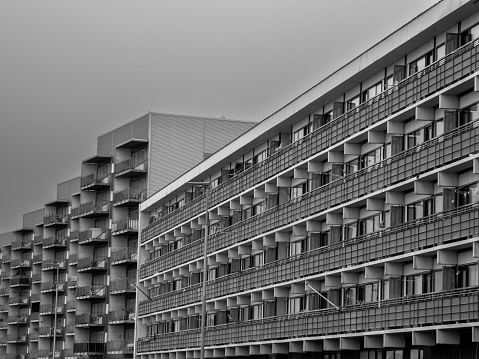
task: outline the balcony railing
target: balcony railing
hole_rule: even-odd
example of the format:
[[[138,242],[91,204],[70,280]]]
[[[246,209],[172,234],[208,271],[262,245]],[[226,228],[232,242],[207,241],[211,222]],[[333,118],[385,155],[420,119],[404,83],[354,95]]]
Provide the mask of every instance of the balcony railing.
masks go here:
[[[54,314],[56,309],[57,314],[62,314],[64,310],[64,305],[62,304],[60,304],[56,306],[53,304],[41,304],[40,307],[40,313],[41,315],[45,315]]]
[[[110,293],[113,294],[132,293],[136,293],[136,288],[134,284],[132,283],[135,283],[136,279],[128,279],[124,278],[126,279],[116,280],[111,282],[110,285]]]
[[[0,276],[1,279],[9,279],[11,278],[11,274],[10,270],[2,270]]]
[[[43,254],[36,254],[34,255],[33,256],[33,264],[40,264],[42,262],[43,258]]]
[[[9,305],[29,305],[30,301],[30,297],[27,295],[10,295],[9,300]]]
[[[413,104],[420,99],[427,97],[471,74],[477,70],[479,64],[474,60],[479,52],[478,48],[479,42],[473,41],[402,81],[398,85],[388,89],[379,95],[338,117],[302,139],[287,146],[271,155],[268,159],[255,165],[213,189],[210,198],[210,206],[214,206],[231,197],[238,195],[246,188],[252,187],[279,173],[301,161],[314,155],[341,141],[354,135],[358,132]],[[143,242],[201,213],[205,207],[205,196],[203,195],[145,228],[142,232],[141,242]]]
[[[58,289],[58,291],[64,292],[65,290],[65,282],[42,282],[41,285],[41,292],[43,293],[55,291]]]
[[[116,163],[114,167],[115,177],[135,177],[141,174],[146,172],[148,168],[147,164],[148,164],[146,151],[141,151],[143,152],[138,152],[139,156],[136,156],[126,160]]]
[[[34,242],[33,240],[34,245],[42,245],[43,243],[43,234],[36,234],[38,235],[34,235]]]
[[[72,300],[74,301],[67,301],[66,306],[67,313],[68,312],[72,312],[76,311],[77,304],[76,300]]]
[[[139,221],[136,217],[136,219],[129,218],[125,218],[117,222],[112,223],[112,230],[113,234],[122,234],[128,232],[138,232],[138,227]]]
[[[90,175],[83,176],[81,179],[81,189],[83,190],[87,189],[91,190],[103,188],[109,186],[111,182],[111,174],[108,174],[104,176],[98,176],[95,174],[88,174]]]
[[[10,263],[11,261],[11,254],[2,254],[2,263]]]
[[[78,281],[78,277],[76,276],[71,276],[70,278],[69,276],[68,283],[68,287],[71,288],[76,288],[77,286]]]
[[[43,242],[43,248],[45,249],[49,248],[58,247],[56,248],[66,247],[67,243],[67,238],[65,237],[66,238],[47,237],[49,238],[45,238]]]
[[[11,269],[20,268],[30,268],[31,266],[31,260],[29,259],[13,259],[11,262]]]
[[[245,343],[272,340],[282,340],[290,338],[305,338],[312,337],[386,330],[393,328],[410,328],[454,324],[459,323],[474,322],[479,319],[479,287],[473,288],[425,294],[343,307],[339,309],[330,309],[304,312],[297,314],[279,317],[271,317],[259,320],[251,320],[210,327],[206,329],[205,346]],[[143,352],[194,347],[198,347],[200,343],[200,329],[194,329],[180,332],[157,335],[153,337],[141,338],[138,342],[138,352]]]
[[[44,216],[44,226],[50,226],[67,225],[68,223],[68,215],[60,215],[55,213],[51,213]]]
[[[75,324],[76,326],[81,327],[102,326],[106,325],[105,321],[106,315],[104,314],[98,314],[94,315],[88,314],[79,314],[81,315],[76,315]]]
[[[104,256],[106,257],[90,258],[80,258],[77,263],[77,266],[78,272],[90,272],[95,271],[106,270],[108,266],[108,257]]]
[[[14,343],[26,343],[28,340],[28,334],[8,334],[7,337],[7,342]]]
[[[39,350],[38,355],[38,359],[52,359],[52,354],[51,350]],[[60,359],[65,358],[65,351],[63,350],[57,350],[54,354],[54,358]]]
[[[116,206],[127,205],[129,206],[135,203],[140,203],[146,199],[146,189],[138,188],[130,188],[123,190],[113,193],[113,205]]]
[[[93,355],[102,355],[105,351],[106,344],[105,343],[83,342],[74,342],[73,352],[78,354]]]
[[[10,289],[9,287],[7,288],[0,288],[0,296],[9,296],[10,294]]]
[[[32,275],[32,283],[36,283],[41,282],[42,278],[42,273],[36,273]]]
[[[124,263],[130,263],[137,262],[137,248],[124,248],[122,249],[116,250],[112,250],[111,257],[111,264],[113,265],[117,264],[116,265]]]
[[[92,286],[86,285],[84,286],[78,286],[77,289],[77,293],[76,295],[77,299],[101,298],[103,298],[106,296],[106,285],[96,285]]]
[[[110,212],[110,202],[108,201],[99,201],[96,203],[92,201],[88,202],[81,204],[80,203],[79,216],[84,217],[95,217],[107,214]]]
[[[108,321],[110,324],[119,323],[134,323],[135,317],[135,310],[123,309],[124,310],[114,311],[110,311],[108,315]]]
[[[70,243],[77,242],[79,237],[79,231],[77,230],[73,230],[75,231],[71,231],[69,237],[69,241]]]
[[[307,193],[302,196],[212,234],[208,239],[208,252],[216,251],[236,243],[239,238],[245,240],[272,230],[290,222],[292,218],[302,218],[319,213],[337,205],[343,205],[353,198],[357,198],[429,171],[440,165],[444,165],[465,158],[469,158],[469,154],[479,152],[479,120],[462,126],[448,133],[423,143],[394,156]],[[199,256],[203,247],[202,239],[155,259],[142,266],[140,270],[140,279],[155,273],[191,260]]]
[[[30,316],[30,322],[38,322],[39,320],[39,312],[32,312]]]
[[[55,328],[48,326],[50,327],[40,327],[39,330],[39,337],[52,337],[56,334],[57,337],[63,335],[63,328],[56,328],[56,332],[54,329]]]
[[[19,314],[17,315],[10,315],[7,320],[9,324],[24,324],[28,323],[29,319],[29,315],[27,314]]]
[[[18,250],[31,249],[32,247],[33,241],[26,241],[22,239],[18,239],[20,240],[14,240],[12,243],[12,250]]]
[[[18,354],[20,353],[6,353],[6,359],[36,359],[33,357],[28,353]]]
[[[74,335],[75,333],[75,325],[73,324],[68,324],[67,326],[66,324],[65,330],[65,334],[68,335]]]
[[[107,344],[107,353],[110,354],[124,354],[122,355],[130,354],[132,355],[134,351],[134,343],[129,342],[125,341],[108,341]]]
[[[31,301],[34,302],[39,302],[41,298],[41,293],[34,293],[32,294],[31,295]]]
[[[10,286],[12,287],[25,286],[30,286],[30,278],[28,277],[19,277],[17,278],[11,278],[10,282]]]
[[[108,241],[110,237],[110,231],[109,229],[101,228],[92,228],[87,230],[79,232],[79,244],[84,244],[88,243],[92,244],[103,243],[108,243]]]
[[[65,268],[65,259],[62,260],[58,259],[44,259],[42,263],[42,269],[43,271],[50,270],[56,270],[58,267],[60,270],[64,270]]]
[[[441,245],[445,240],[453,241],[472,236],[479,232],[479,207],[475,205],[467,205],[445,212],[439,213],[410,222],[320,248],[239,272],[218,278],[207,283],[207,299],[255,288],[259,288],[300,277],[309,276],[363,263],[377,260],[381,258],[388,258],[428,247]],[[160,295],[149,300],[140,303],[138,311],[140,315],[197,302],[201,294],[201,283],[180,290]],[[449,233],[446,238],[442,233]]]

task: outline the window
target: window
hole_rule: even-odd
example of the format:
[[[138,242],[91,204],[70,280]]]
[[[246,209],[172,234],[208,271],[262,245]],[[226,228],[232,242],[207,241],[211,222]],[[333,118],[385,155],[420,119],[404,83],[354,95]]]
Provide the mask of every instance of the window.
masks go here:
[[[461,46],[466,44],[471,41],[477,39],[479,36],[479,24],[476,25],[462,32],[460,36],[460,44]]]
[[[267,151],[265,150],[257,154],[253,157],[253,164],[256,164],[261,162],[265,160],[267,156]]]
[[[351,110],[359,106],[360,102],[360,96],[357,96],[347,101],[346,105],[347,109],[347,111]]]
[[[419,144],[429,140],[433,138],[434,137],[433,132],[433,125],[429,125],[424,127],[407,134],[406,137],[406,143],[407,149],[411,148]]]
[[[310,126],[309,124],[298,130],[293,133],[293,142],[295,142],[302,138],[306,136],[310,133]]]
[[[375,232],[376,231],[382,230],[384,227],[384,215],[383,213],[380,213],[373,215],[363,219],[359,220],[358,227],[360,237],[362,235],[363,235]]]
[[[365,102],[373,98],[382,92],[382,82],[378,82],[378,83],[372,86],[366,90],[362,92],[362,102]]]
[[[308,192],[308,181],[306,181],[298,186],[294,187],[291,188],[291,192],[290,197],[292,198],[296,198],[300,197],[304,194]]]
[[[446,48],[445,44],[440,44],[436,49],[436,59],[438,60],[444,58],[446,54]]]
[[[361,168],[365,168],[370,166],[379,162],[383,159],[384,146],[380,146],[374,150],[361,156],[360,159],[360,164]]]
[[[426,67],[433,63],[434,59],[434,55],[433,51],[429,51],[429,52],[417,59],[413,61],[409,64],[409,75],[411,75],[418,72],[422,70]]]
[[[302,297],[298,297],[296,298],[289,298],[288,303],[288,314],[300,313],[300,312],[304,310],[304,298]]]

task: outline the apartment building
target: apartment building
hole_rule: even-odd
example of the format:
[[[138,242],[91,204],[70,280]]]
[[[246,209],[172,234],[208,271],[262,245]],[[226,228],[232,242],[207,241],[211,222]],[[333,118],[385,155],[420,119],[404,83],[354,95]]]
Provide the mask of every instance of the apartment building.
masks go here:
[[[21,228],[1,235],[0,336],[0,357],[9,359],[86,358],[124,358],[133,356],[138,236],[138,207],[140,202],[231,141],[256,123],[155,113],[149,113],[137,119],[98,137],[96,153],[78,165],[81,176],[57,185],[57,197],[38,210],[24,215]]]
[[[477,358],[479,343],[479,111],[479,5],[478,1],[442,0],[257,125],[140,204],[139,284],[135,357],[142,359],[177,359],[205,357],[362,359]]]

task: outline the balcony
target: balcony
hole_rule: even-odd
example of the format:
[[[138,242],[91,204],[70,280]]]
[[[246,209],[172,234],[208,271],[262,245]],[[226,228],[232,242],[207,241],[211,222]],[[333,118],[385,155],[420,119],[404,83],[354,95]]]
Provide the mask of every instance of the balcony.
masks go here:
[[[29,321],[29,315],[27,314],[19,314],[17,315],[9,315],[7,320],[8,322],[8,324],[27,324]]]
[[[81,315],[76,315],[75,324],[76,327],[101,327],[105,326],[106,323],[105,319],[106,315],[104,314],[91,315],[89,314],[79,314]]]
[[[11,254],[2,254],[2,263],[6,264],[11,262]]]
[[[54,282],[42,282],[41,285],[41,293],[56,292],[54,291],[64,292],[65,290],[65,282],[58,283]]]
[[[51,350],[39,350],[38,353],[38,358],[36,359],[52,359],[52,354]],[[62,350],[57,350],[54,354],[54,358],[62,359],[65,358],[65,350],[61,349]]]
[[[349,266],[404,254],[424,248],[441,245],[446,241],[456,241],[462,238],[474,236],[477,230],[477,218],[479,218],[479,207],[474,205],[467,205],[449,211],[443,212],[407,223],[331,245],[256,267],[237,273],[221,277],[207,283],[207,298],[230,294],[253,288],[260,288],[281,282],[335,270]],[[140,302],[139,307],[140,315],[152,311],[157,311],[196,302],[201,295],[201,287],[197,285],[177,291],[160,295],[147,302]],[[444,233],[449,233],[445,238]]]
[[[30,298],[28,295],[24,294],[20,295],[16,294],[12,295],[10,295],[9,300],[9,305],[12,306],[28,306],[30,303]]]
[[[147,159],[147,155],[146,151],[141,151],[135,153],[133,157],[123,161],[116,163],[114,167],[115,173],[115,178],[133,178],[142,175],[146,173],[148,168],[147,163],[148,163]]]
[[[113,194],[113,206],[118,207],[132,207],[137,205],[146,199],[146,189],[136,188],[129,188],[124,190],[118,191]]]
[[[43,260],[43,254],[37,254],[33,255],[33,264],[41,264]]]
[[[33,293],[31,296],[31,300],[32,304],[34,302],[40,302],[41,297],[41,293]]]
[[[35,246],[38,245],[42,245],[43,243],[43,234],[36,234],[38,235],[34,235],[34,238],[33,243]]]
[[[0,277],[2,280],[6,280],[11,278],[11,274],[10,270],[2,270],[0,276]]]
[[[111,255],[111,265],[121,265],[135,263],[137,262],[137,248],[122,248],[124,249],[116,250],[112,250]]]
[[[98,176],[95,174],[88,174],[90,175],[83,176],[81,179],[81,190],[98,190],[109,187],[111,183],[111,174],[109,174],[102,176]]]
[[[37,359],[36,357],[32,356],[32,353],[21,353],[23,354],[15,353],[6,353],[6,359]]]
[[[69,256],[68,261],[69,265],[77,265],[78,259],[78,254],[76,253],[70,253]]]
[[[40,327],[39,330],[39,337],[45,338],[46,337],[52,337],[54,336],[59,337],[63,336],[63,328],[57,328],[56,331],[51,327]]]
[[[42,263],[42,271],[55,270],[59,269],[60,270],[64,270],[65,268],[65,260],[49,259],[44,259]]]
[[[139,220],[137,219],[125,218],[121,220],[112,224],[112,234],[115,235],[121,235],[126,236],[136,234],[138,233],[138,228]]]
[[[67,244],[67,238],[61,238],[51,237],[47,237],[49,238],[45,238],[43,242],[43,247],[44,249],[53,248],[66,248]]]
[[[66,306],[66,311],[69,312],[75,312],[76,310],[77,303],[76,300],[72,300],[74,301],[67,301]]]
[[[79,231],[77,230],[73,230],[75,231],[70,231],[69,240],[70,243],[78,242],[79,236]]]
[[[10,283],[10,287],[29,287],[30,285],[30,278],[28,277],[20,276],[22,277],[15,278],[11,278]]]
[[[73,351],[75,354],[84,355],[103,355],[105,351],[106,344],[105,343],[83,342],[74,342]]]
[[[0,346],[6,346],[7,342],[7,337],[0,337]],[[8,354],[7,355],[8,357]]]
[[[59,314],[63,314],[64,309],[64,305],[62,304],[60,304],[56,306],[53,304],[41,304],[40,307],[40,315],[54,315],[55,313],[55,307],[56,309],[56,313]]]
[[[9,287],[7,288],[0,288],[0,297],[7,296],[11,295],[10,294],[10,289]]]
[[[38,332],[38,328],[34,328],[37,329],[32,331],[29,333],[29,342],[38,342],[39,335]],[[37,356],[33,356],[33,358],[37,359]],[[33,354],[32,352],[31,354]]]
[[[305,338],[312,337],[386,330],[394,328],[409,328],[455,324],[459,323],[476,322],[479,318],[479,287],[473,288],[425,294],[343,307],[339,310],[331,309],[311,311],[280,317],[271,317],[260,320],[251,320],[215,326],[207,328],[206,333],[205,345],[210,346],[227,344],[232,345],[242,343],[273,340],[281,340],[300,337]],[[146,352],[152,350],[164,350],[200,346],[199,329],[158,335],[153,339],[147,338],[138,341],[138,352]]]
[[[97,244],[108,243],[108,242],[110,238],[110,231],[109,229],[101,228],[90,228],[90,229],[83,231],[79,232],[79,239],[78,243],[81,244]]]
[[[30,250],[32,247],[33,241],[27,241],[20,239],[18,240],[14,240],[12,243],[12,250]]]
[[[99,201],[95,204],[92,200],[91,202],[87,202],[82,204],[80,204],[79,215],[80,217],[87,218],[92,218],[104,216],[109,214],[110,210],[110,203],[112,202],[106,201]]]
[[[133,309],[129,310],[128,309],[124,309],[122,310],[114,311],[110,311],[108,315],[108,320],[109,324],[133,324],[135,320],[135,312]]]
[[[30,322],[38,322],[39,320],[39,312],[32,312],[30,316]]]
[[[31,266],[31,260],[29,259],[13,259],[11,262],[11,269],[24,268],[30,268]]]
[[[136,280],[137,279],[125,279],[127,278],[119,280],[111,281],[110,286],[110,294],[114,295],[115,294],[136,293],[136,288],[134,284]]]
[[[38,283],[40,283],[42,279],[42,273],[37,273],[32,275],[32,282],[33,284]]]
[[[44,222],[43,220],[44,227],[63,227],[68,225],[68,215],[60,215],[55,213],[51,213],[44,216]]]
[[[6,323],[3,319],[1,322],[0,320],[0,330],[5,329],[7,329],[7,321]],[[8,311],[9,310],[5,311],[8,312]]]
[[[27,343],[28,341],[28,334],[8,334],[7,337],[7,343]]]
[[[125,357],[132,357],[134,352],[134,343],[132,343],[125,341],[108,341],[107,344],[107,354],[119,354],[124,356]]]
[[[108,266],[108,257],[101,257],[97,258],[81,258],[78,260],[77,267],[78,272],[92,272],[103,271],[107,270]]]
[[[75,325],[73,324],[67,324],[65,328],[65,335],[70,336],[74,336],[75,334]]]
[[[76,276],[71,276],[70,278],[69,276],[68,283],[68,287],[69,289],[73,289],[77,287],[78,279],[78,277]]]
[[[105,285],[96,285],[92,286],[88,285],[83,285],[85,286],[78,286],[77,289],[76,298],[79,299],[101,299],[106,297],[106,292],[107,286]]]

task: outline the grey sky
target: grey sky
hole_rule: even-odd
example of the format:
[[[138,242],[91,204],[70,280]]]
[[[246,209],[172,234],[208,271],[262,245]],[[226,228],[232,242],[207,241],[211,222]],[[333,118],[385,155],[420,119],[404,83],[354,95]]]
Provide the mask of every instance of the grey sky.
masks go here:
[[[56,197],[56,184],[80,175],[81,160],[96,154],[96,137],[150,111],[215,117],[223,114],[228,118],[246,120],[262,120],[365,50],[438,1],[436,0],[178,0],[125,1],[121,0],[87,1],[12,1],[0,0],[0,234],[21,227],[22,214],[40,208]]]

